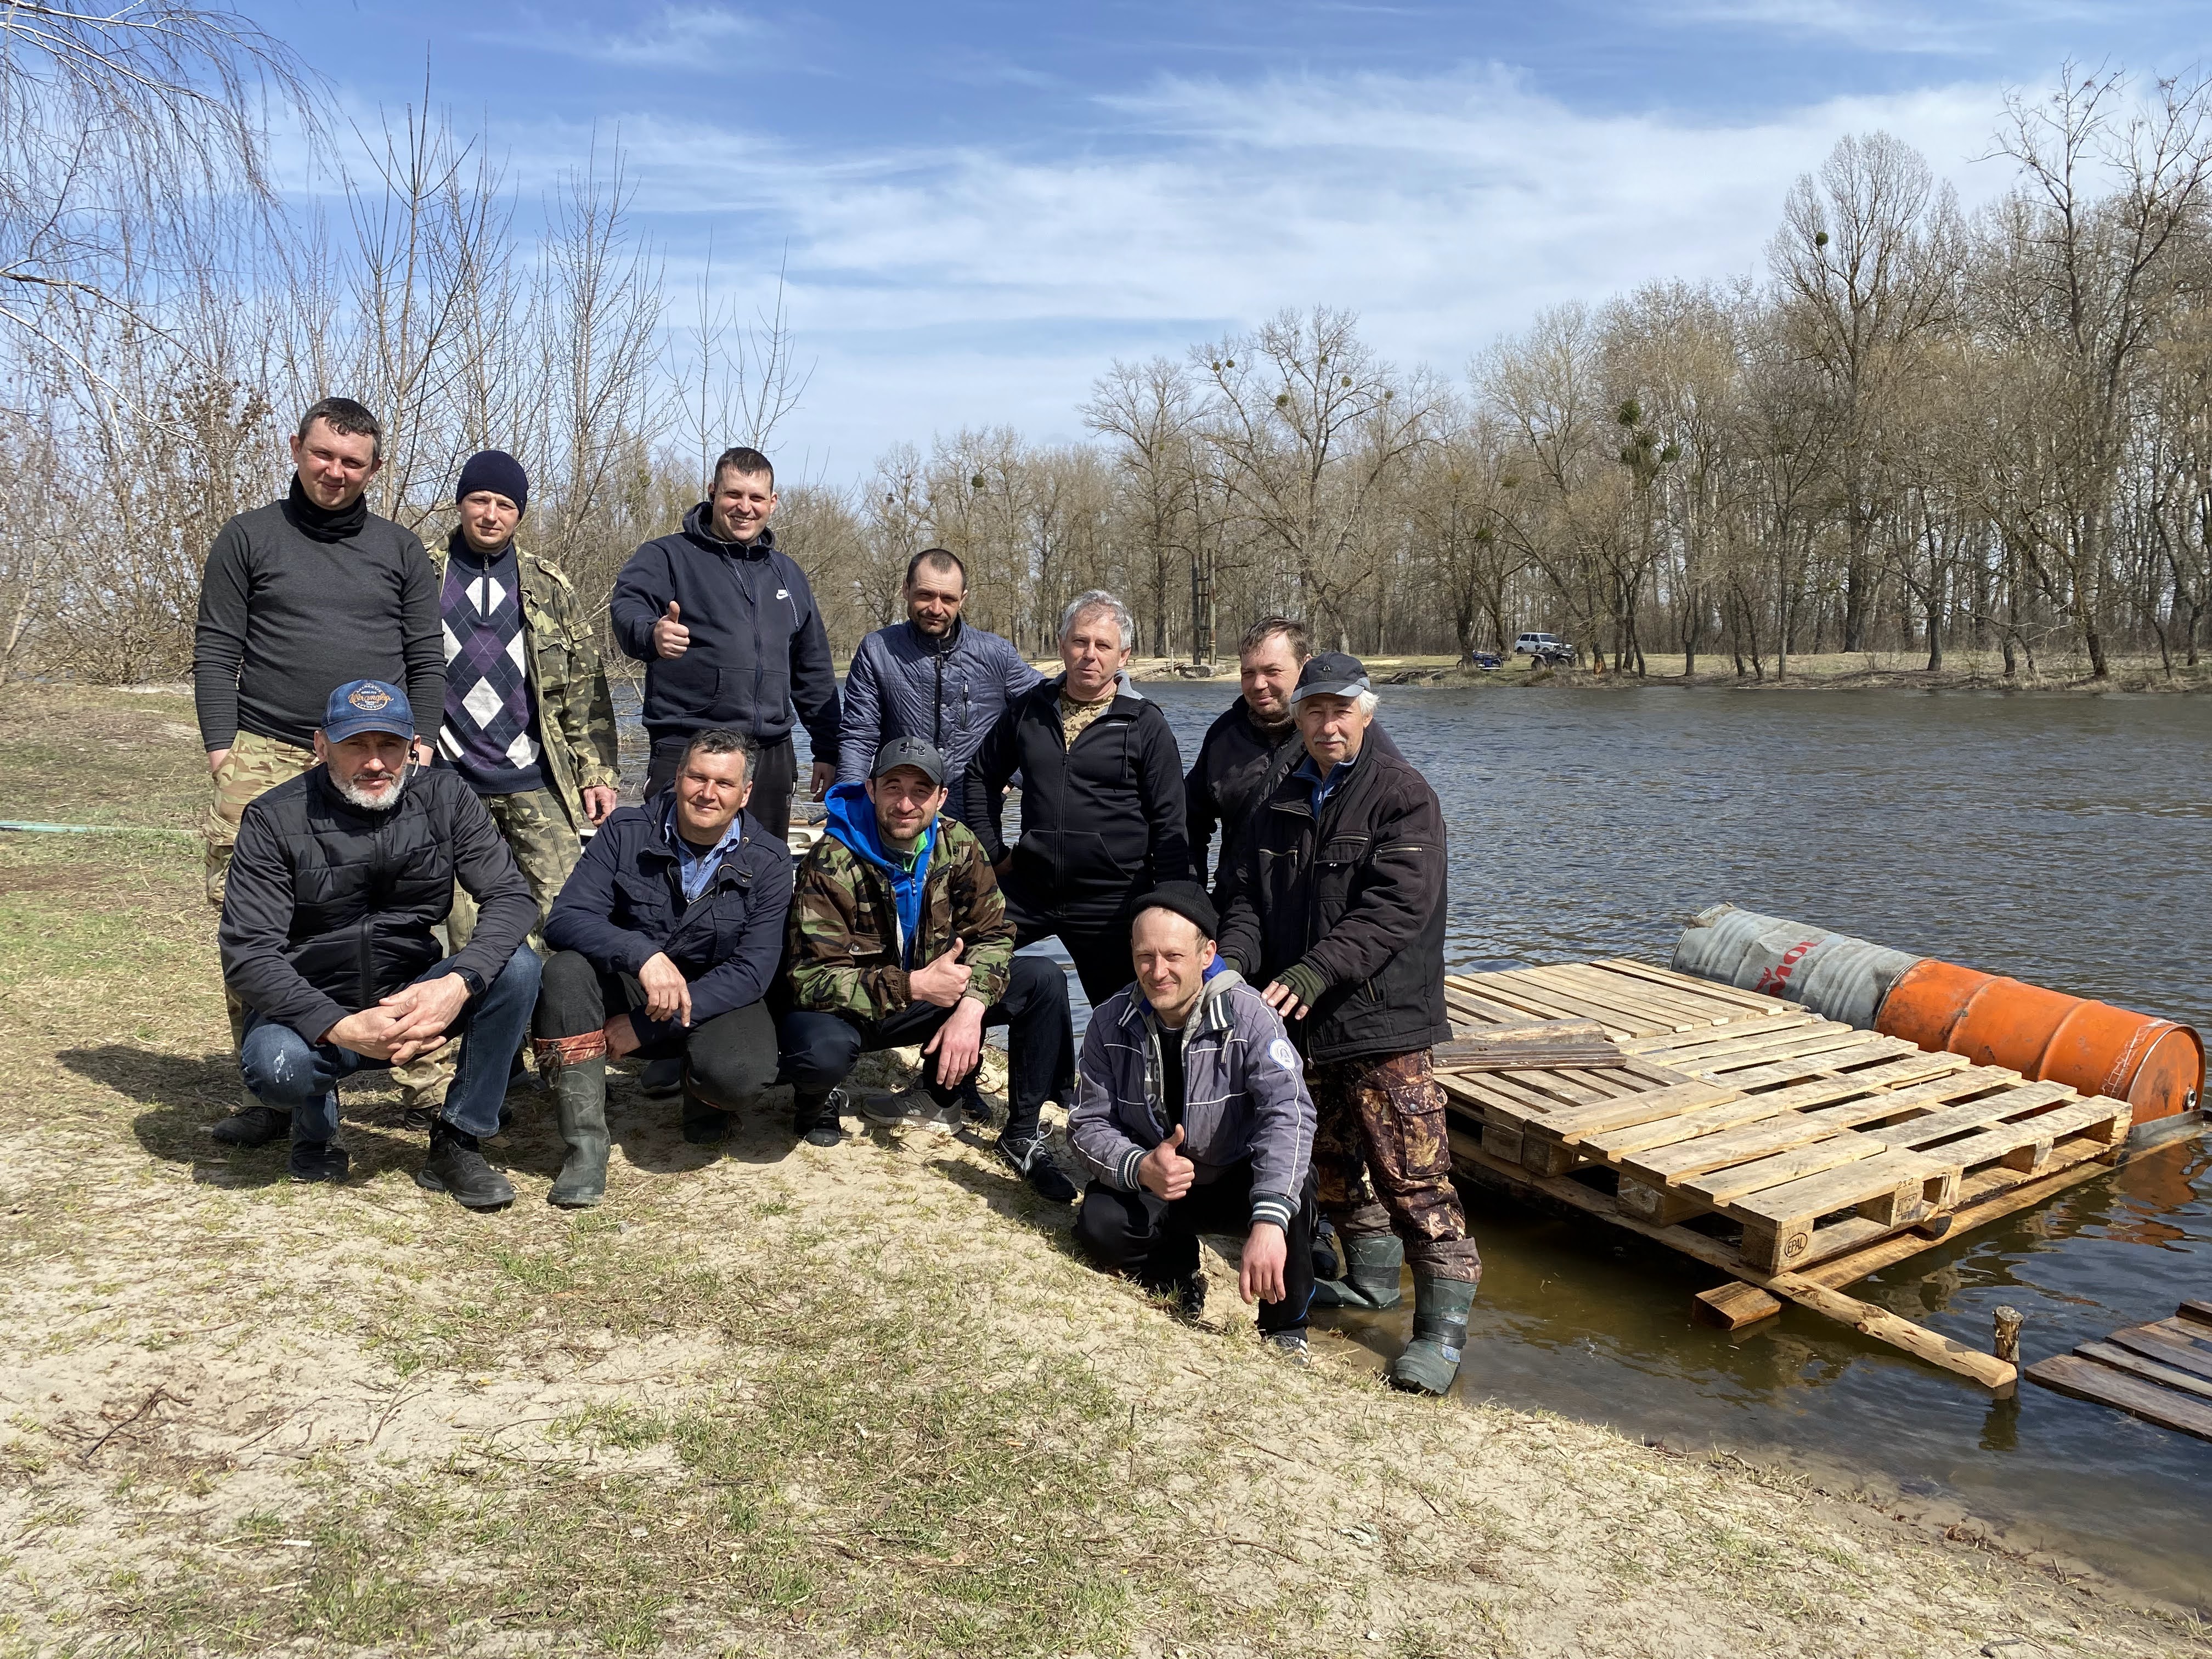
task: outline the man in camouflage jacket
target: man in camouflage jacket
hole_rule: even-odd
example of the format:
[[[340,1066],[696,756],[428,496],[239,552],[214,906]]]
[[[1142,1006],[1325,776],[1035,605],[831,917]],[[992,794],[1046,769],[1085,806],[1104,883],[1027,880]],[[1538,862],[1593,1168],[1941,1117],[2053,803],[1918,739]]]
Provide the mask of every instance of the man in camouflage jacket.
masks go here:
[[[1014,928],[981,842],[958,820],[939,815],[946,797],[945,758],[927,740],[906,736],[878,750],[866,782],[835,785],[827,797],[827,830],[799,866],[787,926],[786,966],[790,1007],[781,1025],[782,1074],[796,1087],[796,1129],[817,1145],[836,1145],[843,1084],[862,1052],[921,1044],[927,1101],[863,1109],[885,1122],[965,1109],[973,1119],[984,1115],[974,1080],[986,1026],[1008,1027],[1008,1120],[997,1144],[1000,1157],[1047,1198],[1071,1202],[1076,1189],[1053,1161],[1040,1135],[1040,1109],[1048,1097],[1066,1100],[1073,1073],[1072,1027],[1065,974],[1049,959],[1014,956]]]

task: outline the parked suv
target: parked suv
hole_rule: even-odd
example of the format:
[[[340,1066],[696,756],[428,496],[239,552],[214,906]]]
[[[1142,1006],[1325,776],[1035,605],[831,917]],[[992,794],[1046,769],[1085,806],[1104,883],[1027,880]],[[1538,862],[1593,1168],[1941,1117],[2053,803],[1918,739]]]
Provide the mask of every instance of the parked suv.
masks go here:
[[[1513,646],[1513,654],[1526,655],[1539,663],[1574,664],[1578,654],[1574,647],[1550,633],[1529,631],[1519,634]]]

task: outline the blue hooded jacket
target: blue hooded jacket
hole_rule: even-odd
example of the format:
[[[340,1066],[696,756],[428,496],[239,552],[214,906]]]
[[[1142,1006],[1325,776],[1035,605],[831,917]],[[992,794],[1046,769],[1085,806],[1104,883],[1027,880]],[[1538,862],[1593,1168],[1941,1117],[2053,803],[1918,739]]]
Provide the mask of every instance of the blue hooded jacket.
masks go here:
[[[938,833],[938,821],[933,817],[919,842],[911,868],[883,846],[874,806],[862,782],[842,782],[833,787],[826,798],[826,831],[861,860],[884,871],[890,882],[900,933],[901,967],[912,969],[913,941],[919,932],[925,884]]]

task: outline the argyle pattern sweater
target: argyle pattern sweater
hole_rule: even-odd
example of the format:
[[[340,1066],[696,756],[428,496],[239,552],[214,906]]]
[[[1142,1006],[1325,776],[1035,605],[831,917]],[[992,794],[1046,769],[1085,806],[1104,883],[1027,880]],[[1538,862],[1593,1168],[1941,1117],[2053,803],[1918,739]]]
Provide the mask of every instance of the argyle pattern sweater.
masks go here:
[[[453,549],[447,562],[441,597],[443,648],[447,665],[444,715],[439,739],[440,755],[481,795],[511,794],[544,788],[541,741],[528,683],[517,559],[512,544],[488,560],[463,546]]]

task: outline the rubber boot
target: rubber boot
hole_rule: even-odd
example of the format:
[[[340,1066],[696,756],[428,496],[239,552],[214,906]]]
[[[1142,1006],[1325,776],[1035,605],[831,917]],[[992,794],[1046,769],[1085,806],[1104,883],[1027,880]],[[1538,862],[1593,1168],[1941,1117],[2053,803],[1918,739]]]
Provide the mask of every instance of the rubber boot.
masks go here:
[[[560,1173],[549,1191],[548,1202],[562,1208],[591,1207],[599,1203],[605,1193],[610,1142],[606,1115],[606,1060],[602,1056],[559,1066],[553,1082],[556,1117],[562,1139],[569,1150]]]
[[[1389,1370],[1389,1382],[1399,1389],[1440,1396],[1449,1391],[1455,1376],[1466,1340],[1468,1321],[1477,1291],[1474,1282],[1441,1278],[1415,1271],[1415,1309],[1413,1339]]]
[[[1395,1308],[1401,1302],[1401,1272],[1404,1260],[1403,1243],[1393,1233],[1339,1234],[1346,1267],[1343,1279],[1317,1281],[1311,1305],[1322,1308],[1352,1308],[1376,1310]]]

